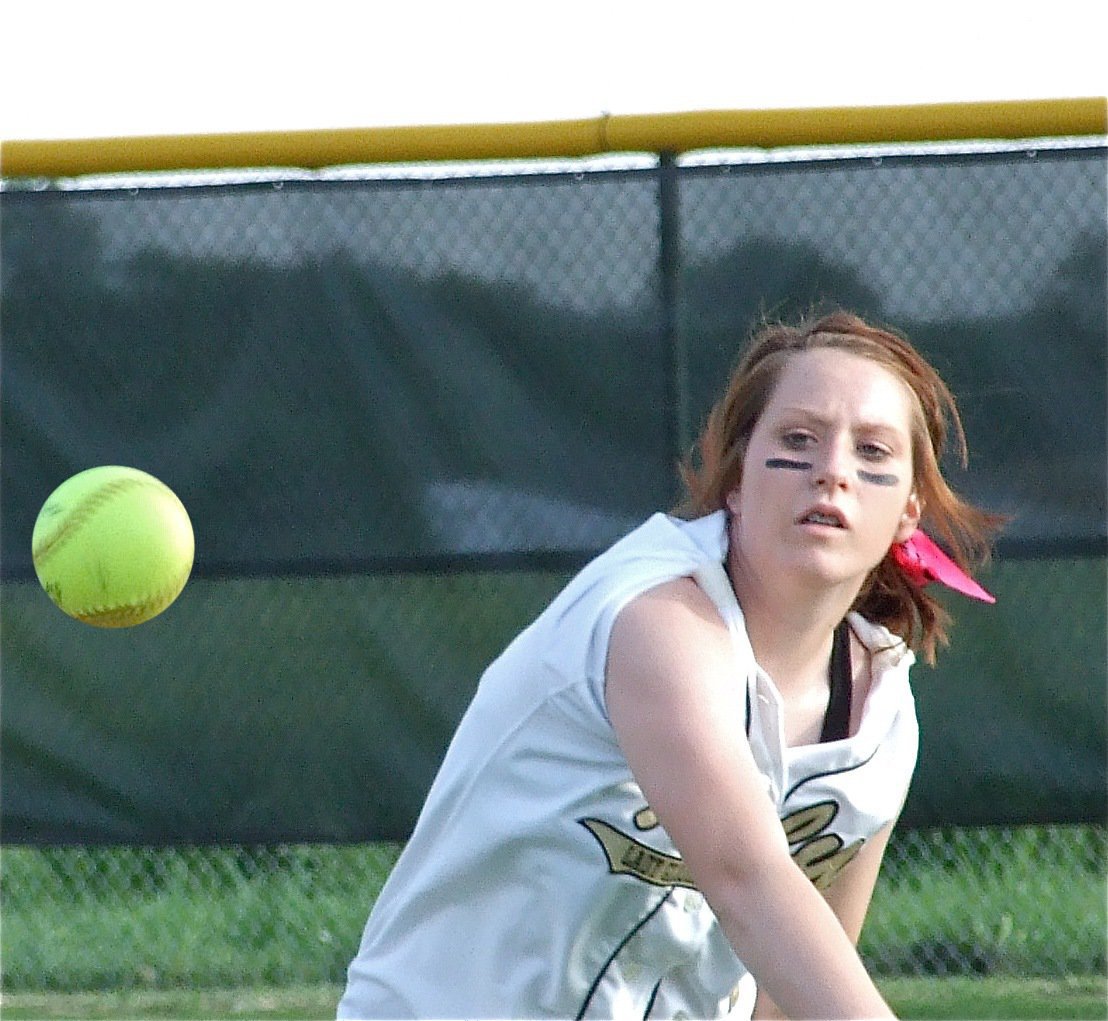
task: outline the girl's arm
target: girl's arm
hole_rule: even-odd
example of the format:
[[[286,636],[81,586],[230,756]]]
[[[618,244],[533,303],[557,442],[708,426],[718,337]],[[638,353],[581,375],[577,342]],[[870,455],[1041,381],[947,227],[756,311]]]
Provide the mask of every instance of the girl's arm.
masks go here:
[[[790,857],[785,835],[747,742],[741,738],[746,696],[745,677],[738,677],[730,637],[713,603],[691,579],[679,579],[636,597],[617,617],[609,643],[605,697],[612,724],[630,767],[649,804],[676,845],[734,949],[768,996],[792,1017],[863,1018],[892,1016],[831,908]]]
[[[896,821],[889,823],[868,840],[851,862],[837,875],[831,885],[823,891],[823,895],[835,913],[851,941],[856,945],[859,939],[889,840]]]
[[[823,896],[831,907],[851,942],[857,945],[889,839],[895,824],[894,820],[868,840],[852,861],[839,872],[830,886],[823,891]],[[769,1021],[786,1017],[773,1002],[760,988],[753,1016],[757,1021]]]

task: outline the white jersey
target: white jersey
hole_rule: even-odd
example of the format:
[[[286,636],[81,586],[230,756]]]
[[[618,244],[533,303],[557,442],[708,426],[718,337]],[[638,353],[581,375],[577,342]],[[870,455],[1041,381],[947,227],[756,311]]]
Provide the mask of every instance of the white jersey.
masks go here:
[[[872,654],[873,678],[858,733],[844,740],[793,748],[785,745],[780,694],[754,659],[739,608],[723,567],[727,543],[724,513],[686,522],[658,514],[590,563],[487,670],[446,754],[415,829],[369,917],[339,1008],[339,1018],[713,1017],[752,1010],[754,982],[737,958],[664,829],[658,825],[620,750],[605,707],[604,672],[609,633],[617,614],[633,597],[667,580],[692,575],[716,603],[733,639],[736,677],[748,687],[747,718],[733,720],[735,741],[749,741],[786,831],[794,858],[821,888],[902,806],[916,760],[918,731],[907,672],[914,656],[884,629],[852,614],[850,625]]]

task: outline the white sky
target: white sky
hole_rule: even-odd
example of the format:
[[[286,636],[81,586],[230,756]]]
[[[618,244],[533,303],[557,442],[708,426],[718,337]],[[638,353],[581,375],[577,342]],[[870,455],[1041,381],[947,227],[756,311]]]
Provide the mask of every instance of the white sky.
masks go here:
[[[541,120],[677,111],[1099,96],[1108,95],[1108,5],[1101,0],[1069,0],[1016,4],[977,0],[821,0],[520,0],[175,0],[6,0],[0,23],[0,139],[32,139]]]

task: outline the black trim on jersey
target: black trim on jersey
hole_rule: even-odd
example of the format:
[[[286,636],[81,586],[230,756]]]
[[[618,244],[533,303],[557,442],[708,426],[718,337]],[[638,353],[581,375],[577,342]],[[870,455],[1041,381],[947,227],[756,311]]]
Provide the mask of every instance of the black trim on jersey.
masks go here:
[[[643,1016],[644,1021],[649,1018],[657,998],[663,979],[660,978],[653,989],[645,1010],[642,1016]]]
[[[853,689],[853,675],[849,626],[845,618],[835,630],[829,672],[829,698],[820,738],[821,744],[849,738]],[[746,693],[746,735],[749,740],[752,725],[751,716],[752,705],[749,682]]]
[[[820,738],[821,743],[847,739],[849,735],[852,701],[852,668],[850,642],[850,629],[845,619],[835,628],[829,673],[829,700]]]
[[[876,755],[880,749],[879,745],[864,760],[845,767],[812,774],[793,785],[783,797],[781,803],[783,807],[788,799],[802,786],[814,780],[825,777],[849,772],[867,765]]]
[[[618,956],[627,945],[648,922],[654,917],[674,893],[674,887],[670,887],[655,907],[650,910],[627,934],[620,942],[611,954],[593,981],[582,1005],[575,1017],[579,1021],[583,1018],[602,979]],[[657,994],[657,986],[653,994]]]

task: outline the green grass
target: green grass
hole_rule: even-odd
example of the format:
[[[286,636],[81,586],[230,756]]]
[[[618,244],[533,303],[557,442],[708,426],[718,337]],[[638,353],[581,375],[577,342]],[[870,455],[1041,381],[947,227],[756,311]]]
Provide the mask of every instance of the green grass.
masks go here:
[[[6,996],[0,1008],[3,1017],[16,1021],[27,1019],[127,1019],[152,1018],[203,1019],[332,1019],[341,988],[337,985],[323,984],[278,988],[197,991],[145,991],[82,993],[31,993]],[[1057,979],[983,978],[906,978],[881,980],[882,991],[899,1017],[909,1019],[1105,1019],[1108,987],[1103,977]]]
[[[1108,981],[1102,976],[1088,976],[1057,979],[1031,979],[1001,976],[997,977],[905,978],[880,980],[879,984],[892,1009],[900,1018],[925,1019],[1033,1019],[1105,1019],[1108,1015]]]
[[[92,1019],[167,1018],[190,1019],[250,1018],[279,1019],[333,1019],[341,988],[333,983],[284,987],[205,990],[139,990],[69,993],[29,993],[4,996],[0,1013],[6,1019]]]
[[[234,988],[241,985],[278,986],[340,981],[355,950],[370,905],[399,850],[393,844],[347,847],[305,846],[292,847],[172,849],[112,848],[5,849],[2,857],[3,921],[0,936],[5,992],[198,988]]]
[[[1108,906],[1105,894],[1105,830],[1092,827],[1038,827],[1018,829],[961,829],[897,834],[887,854],[860,946],[872,970],[897,976],[928,971],[940,973],[1006,974],[1015,976],[1097,974],[1104,972]]]
[[[0,940],[5,1016],[230,1016],[295,1017],[330,1016],[337,987],[357,946],[368,908],[396,857],[397,845],[281,846],[252,848],[5,848],[0,859],[0,890],[3,912]],[[1103,1017],[1106,931],[1105,829],[1090,827],[1046,827],[1011,831],[990,829],[908,832],[892,843],[862,940],[862,953],[904,1015],[924,1017]],[[950,977],[937,981],[916,979],[922,973]]]

